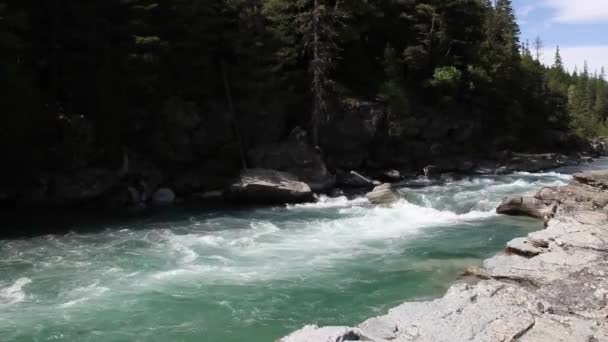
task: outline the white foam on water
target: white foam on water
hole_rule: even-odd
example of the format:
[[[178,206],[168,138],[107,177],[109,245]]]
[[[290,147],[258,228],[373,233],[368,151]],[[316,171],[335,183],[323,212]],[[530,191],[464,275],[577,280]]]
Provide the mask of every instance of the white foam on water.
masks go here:
[[[67,308],[75,306],[83,303],[95,298],[100,297],[107,292],[110,291],[110,288],[104,286],[100,286],[99,281],[97,281],[90,285],[76,288],[68,292],[64,296],[67,301],[57,306],[60,308]]]
[[[0,304],[9,305],[16,304],[24,301],[26,297],[26,294],[22,288],[32,282],[31,278],[23,277],[15,281],[13,284],[3,288],[0,288]]]
[[[568,174],[563,174],[556,172],[535,173],[525,172],[518,172],[513,175],[522,176],[533,178],[546,178],[551,177],[564,181],[569,181],[573,179],[573,176]]]
[[[309,203],[290,205],[287,206],[288,209],[317,209],[340,208],[345,208],[353,206],[365,205],[369,203],[366,198],[362,197],[358,197],[353,199],[349,199],[345,196],[335,197],[330,197],[325,195],[317,196],[315,202]]]
[[[276,280],[300,281],[310,278],[321,272],[335,272],[352,261],[402,250],[407,244],[437,227],[458,229],[462,224],[476,223],[496,216],[495,208],[504,196],[536,190],[541,186],[565,184],[571,176],[549,173],[541,176],[521,173],[513,175],[464,179],[441,185],[398,189],[405,198],[389,207],[374,207],[362,196],[356,198],[319,196],[314,203],[251,211],[244,215],[240,212],[213,215],[172,222],[174,228],[167,228],[169,224],[158,224],[162,228],[144,230],[126,229],[89,234],[49,237],[45,244],[38,239],[15,242],[10,250],[24,251],[28,255],[0,254],[5,257],[44,260],[48,265],[43,269],[47,274],[68,269],[85,272],[85,276],[99,277],[100,271],[104,278],[90,285],[75,285],[61,297],[60,307],[67,308],[123,292],[157,290],[167,284],[202,286],[206,284],[232,285],[258,283]],[[27,298],[22,288],[30,282],[29,278],[21,278],[13,284],[0,289],[0,303],[17,303]],[[120,264],[109,262],[103,255],[119,250],[127,260]],[[85,261],[94,263],[85,267],[78,266]],[[144,258],[150,258],[150,262],[140,262]]]
[[[421,206],[402,200],[389,207],[372,207],[365,199],[349,200],[339,197],[330,209],[342,213],[342,217],[320,218],[272,222],[252,220],[247,229],[222,230],[211,232],[195,232],[183,235],[177,234],[170,230],[163,230],[163,243],[157,244],[156,248],[167,248],[175,255],[197,253],[198,258],[179,258],[175,268],[152,273],[149,278],[154,281],[175,281],[196,279],[201,282],[246,282],[297,277],[302,274],[335,267],[337,263],[350,260],[359,256],[385,253],[384,249],[373,244],[414,235],[427,228],[457,224],[465,222],[482,220],[496,215],[493,210],[483,211],[472,211],[462,214]],[[355,205],[345,206],[346,201]],[[325,203],[332,202],[325,198]]]

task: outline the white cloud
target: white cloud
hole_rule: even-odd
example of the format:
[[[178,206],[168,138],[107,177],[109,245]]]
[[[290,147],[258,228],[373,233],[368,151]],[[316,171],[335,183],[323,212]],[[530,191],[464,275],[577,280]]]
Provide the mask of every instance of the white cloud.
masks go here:
[[[555,9],[555,15],[552,20],[563,23],[583,23],[608,21],[608,0],[543,0],[542,5],[547,8]]]
[[[536,9],[535,6],[531,5],[526,5],[519,8],[519,10],[517,12],[517,17],[521,19],[525,19]]]
[[[568,70],[573,71],[576,66],[580,72],[581,71],[586,60],[587,61],[589,70],[592,74],[595,70],[599,72],[602,66],[608,67],[608,45],[600,45],[596,46],[563,47],[560,47],[560,54],[565,65]],[[552,48],[545,48],[543,52],[543,63],[547,65],[551,65],[554,63],[555,49],[554,47]]]

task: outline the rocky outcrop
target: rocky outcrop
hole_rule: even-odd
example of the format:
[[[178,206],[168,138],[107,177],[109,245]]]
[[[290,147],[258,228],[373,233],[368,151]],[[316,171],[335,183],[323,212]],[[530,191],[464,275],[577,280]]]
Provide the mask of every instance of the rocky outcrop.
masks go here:
[[[393,341],[441,342],[446,341],[477,341],[481,342],[510,341],[537,342],[608,341],[608,220],[608,202],[599,201],[606,192],[599,182],[575,182],[565,187],[543,189],[536,194],[535,199],[556,203],[555,214],[548,222],[546,229],[509,242],[506,254],[501,254],[485,261],[483,269],[472,273],[482,279],[476,285],[460,284],[452,286],[445,296],[434,301],[406,303],[389,311],[387,315],[369,319],[355,328],[317,328],[311,325],[284,338],[280,342],[309,341],[346,341],[353,340],[383,342]],[[608,171],[582,174],[577,179],[601,179]]]
[[[397,202],[400,198],[399,194],[395,191],[389,183],[386,183],[381,185],[377,186],[370,192],[366,194],[366,196],[370,203],[377,205],[388,205]]]
[[[352,98],[344,98],[336,107],[330,123],[325,127],[325,131],[322,137],[322,146],[328,158],[330,166],[335,169],[353,170],[362,168],[369,162],[371,149],[385,118],[385,109],[380,103],[362,101]]]
[[[590,146],[591,153],[596,156],[608,156],[608,138],[598,138],[594,139],[589,142]]]
[[[538,154],[511,153],[508,159],[506,159],[505,164],[506,164],[499,173],[509,173],[518,171],[529,172],[540,172],[563,166],[576,164],[580,162],[580,158],[577,156],[568,156],[556,153]]]
[[[601,171],[593,171],[595,172],[578,173],[574,174],[574,178],[580,183],[581,183],[604,190],[608,189],[608,173]]]
[[[249,169],[241,172],[239,179],[233,184],[229,188],[227,195],[230,200],[237,202],[245,202],[257,204],[274,204],[297,203],[307,202],[313,200],[313,194],[310,188],[307,184],[302,182],[294,175],[287,173],[274,170],[260,169]]]
[[[320,152],[309,145],[308,140],[307,133],[300,128],[296,128],[291,133],[287,142],[280,144],[265,145],[251,150],[248,155],[252,167],[277,170],[291,173],[295,175],[302,181],[308,184],[314,192],[322,192],[331,189],[335,183],[335,178],[328,170]]]
[[[65,206],[76,205],[90,202],[101,198],[109,193],[117,187],[129,171],[129,163],[128,158],[124,155],[122,165],[119,170],[114,170],[98,168],[87,168],[76,171],[49,175],[43,175],[39,177],[36,182],[24,189],[19,189],[15,202],[26,205],[55,206]]]

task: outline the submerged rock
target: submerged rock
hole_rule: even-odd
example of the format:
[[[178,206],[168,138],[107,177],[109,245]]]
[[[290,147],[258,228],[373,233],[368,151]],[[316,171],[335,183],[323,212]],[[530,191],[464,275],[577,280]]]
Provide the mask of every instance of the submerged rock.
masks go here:
[[[249,169],[241,172],[239,179],[235,183],[231,185],[227,194],[229,199],[240,202],[249,202],[259,204],[275,204],[308,202],[313,200],[313,194],[310,187],[305,183],[301,182],[296,176],[285,172],[263,169]]]
[[[386,183],[376,187],[370,192],[366,195],[367,199],[373,204],[378,205],[386,205],[394,203],[399,201],[400,197],[398,193],[392,188],[391,184]]]

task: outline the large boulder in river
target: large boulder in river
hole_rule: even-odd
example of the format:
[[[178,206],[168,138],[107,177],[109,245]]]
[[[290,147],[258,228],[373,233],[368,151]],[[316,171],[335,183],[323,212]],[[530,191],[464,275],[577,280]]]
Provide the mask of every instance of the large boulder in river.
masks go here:
[[[366,195],[367,199],[373,204],[378,205],[386,205],[394,203],[399,201],[400,197],[398,193],[392,188],[391,184],[387,183],[376,187],[370,192]]]
[[[547,203],[534,197],[519,196],[513,197],[505,198],[496,210],[498,214],[501,214],[513,216],[525,216],[544,219],[553,215],[556,207],[556,203],[545,204]]]
[[[249,169],[241,172],[239,179],[229,187],[228,198],[234,201],[261,204],[269,204],[298,203],[313,201],[313,194],[310,187],[305,183],[301,182],[297,176],[289,173],[265,169]]]

